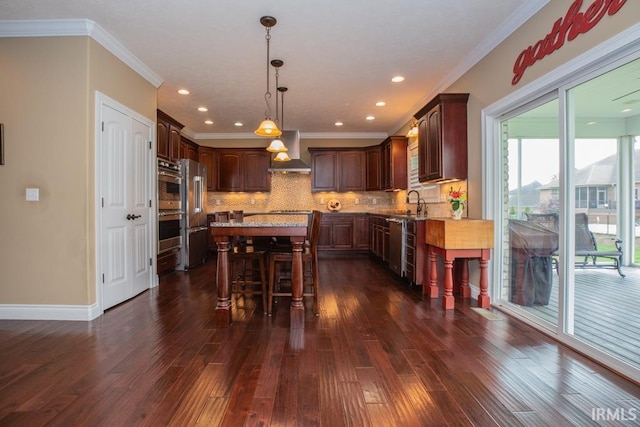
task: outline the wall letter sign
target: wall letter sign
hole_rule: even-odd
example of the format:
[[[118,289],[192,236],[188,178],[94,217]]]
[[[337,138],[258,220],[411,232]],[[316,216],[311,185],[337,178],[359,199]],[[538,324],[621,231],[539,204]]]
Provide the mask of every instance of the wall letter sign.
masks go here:
[[[514,76],[512,80],[512,85],[518,84],[526,69],[537,61],[559,49],[564,45],[565,41],[572,41],[580,35],[589,31],[606,15],[612,16],[618,12],[626,2],[626,0],[595,0],[584,12],[580,12],[583,2],[582,0],[575,0],[570,6],[564,18],[559,18],[553,25],[552,29],[545,37],[521,52],[516,60],[513,68]]]

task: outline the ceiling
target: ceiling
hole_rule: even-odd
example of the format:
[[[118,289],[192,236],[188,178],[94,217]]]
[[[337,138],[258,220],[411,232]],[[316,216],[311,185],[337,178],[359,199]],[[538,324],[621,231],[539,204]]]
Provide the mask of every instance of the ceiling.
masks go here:
[[[5,20],[88,19],[94,21],[158,76],[162,82],[158,90],[158,107],[186,126],[188,134],[195,138],[237,138],[251,136],[267,110],[265,99],[267,72],[265,29],[260,23],[260,17],[271,14],[278,22],[271,30],[271,57],[283,60],[278,83],[288,88],[284,100],[284,128],[300,130],[305,136],[326,137],[375,137],[395,133],[436,94],[444,90],[483,56],[543,6],[549,0],[338,0],[310,1],[290,0],[256,1],[192,0],[185,2],[170,1],[90,0],[21,0],[0,3],[0,17]],[[270,66],[271,116],[275,118],[275,69]],[[401,83],[390,83],[390,77],[401,74],[407,79]],[[176,93],[179,88],[187,88],[191,94],[186,96]],[[376,107],[377,100],[386,102],[385,107]],[[208,112],[196,111],[199,106],[208,107]],[[375,115],[375,120],[364,120],[367,115]],[[238,121],[245,124],[241,128],[233,125]],[[345,124],[340,127],[333,125],[337,120]],[[214,124],[204,124],[209,118]]]

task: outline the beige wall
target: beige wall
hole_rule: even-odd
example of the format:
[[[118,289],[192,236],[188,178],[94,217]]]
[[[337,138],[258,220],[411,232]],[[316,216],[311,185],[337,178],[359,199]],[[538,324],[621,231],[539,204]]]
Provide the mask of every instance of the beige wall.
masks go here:
[[[96,89],[154,120],[155,114],[156,90],[91,39],[87,37],[0,38],[0,67],[2,74],[0,81],[0,121],[5,125],[5,165],[0,167],[0,261],[0,304],[30,304],[87,305],[95,302],[94,199],[94,93]],[[40,188],[40,202],[25,202],[25,190],[28,186]]]
[[[621,10],[614,16],[606,16],[589,32],[579,36],[571,42],[565,42],[564,46],[527,69],[523,77],[517,85],[511,86],[513,64],[522,50],[542,39],[548,34],[557,19],[566,15],[567,10],[573,1],[553,1],[549,2],[542,10],[521,27],[444,92],[469,92],[468,118],[469,198],[469,216],[478,218],[482,217],[482,162],[481,110],[486,107],[528,84],[617,34],[625,29],[637,24],[640,13],[640,1],[627,1]],[[582,12],[593,2],[585,0],[582,7]]]

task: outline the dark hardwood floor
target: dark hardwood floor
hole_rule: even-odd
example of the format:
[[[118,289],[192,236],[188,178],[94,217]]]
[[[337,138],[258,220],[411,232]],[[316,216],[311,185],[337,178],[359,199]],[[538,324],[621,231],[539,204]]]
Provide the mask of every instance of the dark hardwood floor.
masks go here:
[[[640,425],[640,388],[506,315],[496,312],[492,319],[473,310],[476,301],[457,301],[456,310],[442,311],[440,301],[423,299],[419,290],[408,287],[366,256],[351,258],[343,254],[323,255],[320,262],[321,287],[320,318],[307,311],[305,330],[288,330],[288,299],[281,297],[271,318],[263,315],[259,296],[234,298],[233,323],[229,329],[214,328],[215,266],[212,262],[187,273],[176,272],[163,279],[160,286],[110,310],[93,322],[0,321],[0,426],[219,426],[371,426],[551,426]]]

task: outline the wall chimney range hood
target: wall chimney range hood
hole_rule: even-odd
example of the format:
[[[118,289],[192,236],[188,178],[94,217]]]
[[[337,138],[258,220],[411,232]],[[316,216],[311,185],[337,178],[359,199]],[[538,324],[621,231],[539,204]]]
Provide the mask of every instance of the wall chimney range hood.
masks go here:
[[[310,173],[312,169],[300,159],[300,138],[298,130],[286,130],[282,133],[281,138],[288,149],[287,153],[291,159],[290,161],[271,161],[271,165],[268,172],[275,173]]]

